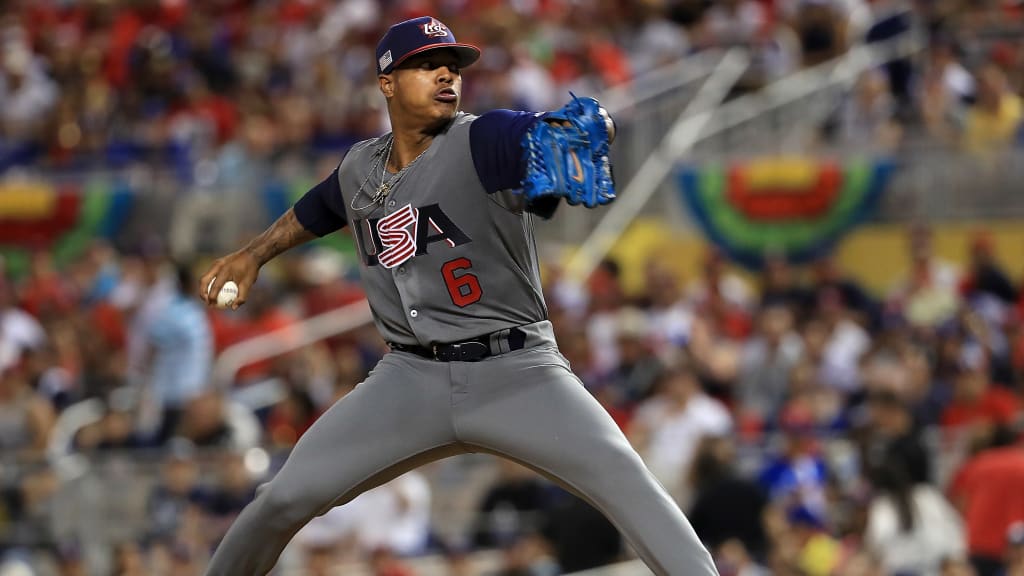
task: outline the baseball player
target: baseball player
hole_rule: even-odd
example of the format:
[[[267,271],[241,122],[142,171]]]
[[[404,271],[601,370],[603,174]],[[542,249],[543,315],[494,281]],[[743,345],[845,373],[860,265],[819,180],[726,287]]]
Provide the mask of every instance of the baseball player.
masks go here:
[[[242,304],[262,265],[287,249],[348,226],[361,255],[361,275],[377,327],[391,349],[358,387],[328,410],[300,439],[281,470],[242,512],[216,550],[207,573],[211,576],[249,576],[267,574],[292,536],[312,518],[426,462],[461,453],[484,452],[519,461],[579,495],[605,514],[622,532],[651,569],[660,574],[711,576],[718,574],[710,556],[677,506],[648,470],[607,413],[585,389],[557,349],[542,293],[533,229],[534,216],[549,217],[561,201],[593,207],[615,198],[606,154],[615,126],[594,99],[576,99],[560,110],[544,114],[496,110],[477,117],[460,111],[461,71],[481,55],[475,46],[457,43],[448,28],[432,17],[421,17],[396,24],[381,38],[376,51],[379,88],[387,101],[392,133],[354,145],[336,170],[245,248],[216,261],[200,282],[201,297],[212,305],[224,281],[235,280],[240,290],[233,307]]]

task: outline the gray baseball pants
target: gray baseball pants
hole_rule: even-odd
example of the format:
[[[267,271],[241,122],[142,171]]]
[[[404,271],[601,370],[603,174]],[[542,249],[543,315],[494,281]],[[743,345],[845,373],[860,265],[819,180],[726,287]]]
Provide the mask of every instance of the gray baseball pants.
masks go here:
[[[333,406],[302,436],[279,473],[259,490],[256,498],[240,514],[215,552],[207,576],[251,576],[268,574],[291,537],[310,519],[424,463],[459,453],[486,452],[513,459],[539,472],[590,502],[617,526],[649,567],[658,575],[718,576],[713,561],[682,512],[646,467],[603,407],[588,393],[553,344],[514,351],[477,362],[438,362],[400,351],[386,354],[362,384]]]

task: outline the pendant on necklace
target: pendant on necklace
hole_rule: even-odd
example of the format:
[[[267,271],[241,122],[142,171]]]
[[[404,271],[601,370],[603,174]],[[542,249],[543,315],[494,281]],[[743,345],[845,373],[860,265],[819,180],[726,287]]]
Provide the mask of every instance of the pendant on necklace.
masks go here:
[[[378,187],[376,193],[376,198],[382,198],[388,194],[389,190],[388,185],[382,182]]]

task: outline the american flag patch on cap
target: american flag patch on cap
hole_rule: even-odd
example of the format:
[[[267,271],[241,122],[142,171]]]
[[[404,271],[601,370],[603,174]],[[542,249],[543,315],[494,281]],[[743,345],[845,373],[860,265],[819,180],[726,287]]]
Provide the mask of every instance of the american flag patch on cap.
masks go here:
[[[382,71],[388,67],[393,61],[391,50],[387,50],[379,59],[379,69]]]

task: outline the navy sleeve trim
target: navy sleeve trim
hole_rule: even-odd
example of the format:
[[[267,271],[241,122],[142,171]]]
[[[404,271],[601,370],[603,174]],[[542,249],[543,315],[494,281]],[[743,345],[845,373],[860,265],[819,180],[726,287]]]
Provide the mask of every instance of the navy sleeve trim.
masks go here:
[[[496,110],[486,113],[474,120],[470,127],[470,141],[474,165],[479,179],[488,193],[493,193],[503,190],[520,188],[525,171],[525,165],[521,144],[522,138],[535,122],[544,117],[542,114],[505,110]]]
[[[302,226],[319,237],[326,235],[342,228],[347,224],[347,216],[340,188],[337,167],[327,178],[312,188],[297,201],[293,208],[296,217]]]

